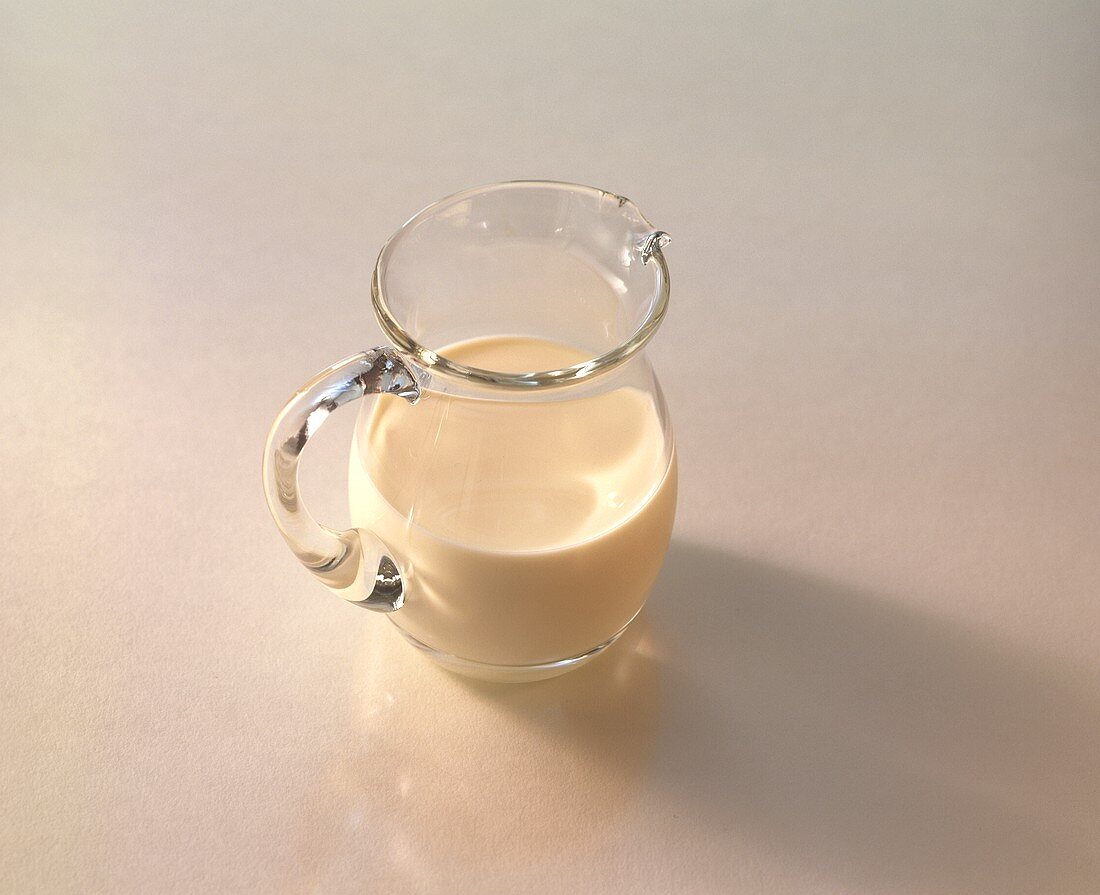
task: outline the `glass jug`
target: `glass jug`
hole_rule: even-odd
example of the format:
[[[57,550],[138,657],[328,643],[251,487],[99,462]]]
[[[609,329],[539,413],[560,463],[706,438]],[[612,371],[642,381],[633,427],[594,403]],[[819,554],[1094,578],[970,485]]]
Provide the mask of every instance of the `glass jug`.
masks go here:
[[[264,484],[269,507],[289,547],[318,580],[347,601],[386,613],[409,642],[453,670],[492,680],[531,680],[560,674],[588,660],[613,643],[642,608],[662,563],[671,533],[676,503],[676,464],[671,425],[660,387],[642,351],[666,313],[670,280],[662,250],[668,240],[626,198],[595,188],[553,182],[511,182],[464,191],[431,205],[410,219],[382,248],[372,278],[373,310],[392,345],[358,353],[321,372],[288,402],[271,428],[264,456]],[[348,467],[352,529],[338,532],[317,523],[302,505],[296,469],[308,440],[335,408],[363,396]]]

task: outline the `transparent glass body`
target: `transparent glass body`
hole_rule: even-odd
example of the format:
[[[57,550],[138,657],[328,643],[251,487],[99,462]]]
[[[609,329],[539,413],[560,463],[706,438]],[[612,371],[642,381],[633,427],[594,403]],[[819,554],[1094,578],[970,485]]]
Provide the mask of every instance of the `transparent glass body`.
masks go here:
[[[676,459],[667,407],[643,349],[668,307],[669,278],[662,250],[667,241],[627,199],[591,187],[545,182],[517,182],[469,190],[429,206],[405,224],[380,252],[372,283],[373,309],[393,346],[365,351],[329,368],[300,390],[275,422],[265,456],[265,483],[272,512],[291,548],[326,586],[355,603],[385,611],[413,644],[455,670],[505,681],[544,677],[577,666],[611,643],[639,612],[659,570],[670,537],[676,502]],[[364,395],[379,395],[360,408],[349,465],[349,500],[354,528],[342,533],[319,526],[304,512],[297,489],[297,461],[310,435],[336,406]]]

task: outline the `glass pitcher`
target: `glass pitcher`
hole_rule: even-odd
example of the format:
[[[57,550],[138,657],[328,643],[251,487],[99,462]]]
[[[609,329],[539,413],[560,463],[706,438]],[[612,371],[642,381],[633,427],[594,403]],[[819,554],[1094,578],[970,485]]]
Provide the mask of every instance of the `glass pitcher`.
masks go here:
[[[263,473],[267,501],[280,531],[296,556],[325,586],[350,602],[386,613],[409,642],[453,670],[492,680],[529,680],[552,676],[582,664],[613,643],[640,611],[660,569],[672,530],[676,499],[676,463],[671,424],[660,388],[643,350],[667,311],[670,278],[662,251],[669,238],[650,224],[629,199],[595,188],[555,182],[511,182],[464,191],[431,205],[410,219],[382,248],[372,278],[372,307],[391,345],[352,355],[318,374],[287,403],[268,434]],[[352,529],[338,532],[316,523],[300,501],[297,468],[309,439],[337,406],[368,396],[361,408],[351,448],[349,486]]]

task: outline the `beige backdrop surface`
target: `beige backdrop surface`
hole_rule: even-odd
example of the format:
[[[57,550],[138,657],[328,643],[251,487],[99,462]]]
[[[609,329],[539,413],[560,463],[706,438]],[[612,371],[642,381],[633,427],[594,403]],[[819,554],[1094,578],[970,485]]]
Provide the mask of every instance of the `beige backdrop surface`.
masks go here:
[[[9,4],[0,13],[0,620],[0,890],[15,892],[565,892],[929,893],[1096,892],[1100,870],[1100,8],[1095,3],[493,4]],[[601,662],[557,682],[503,691],[451,677],[405,647],[385,620],[337,601],[309,580],[278,539],[261,500],[258,463],[266,427],[283,400],[312,372],[381,338],[367,308],[368,277],[379,244],[416,208],[464,186],[527,177],[582,181],[627,195],[671,235],[672,310],[653,347],[681,444],[681,502],[673,547],[643,623]],[[349,419],[323,433],[305,482],[320,515],[339,522]]]

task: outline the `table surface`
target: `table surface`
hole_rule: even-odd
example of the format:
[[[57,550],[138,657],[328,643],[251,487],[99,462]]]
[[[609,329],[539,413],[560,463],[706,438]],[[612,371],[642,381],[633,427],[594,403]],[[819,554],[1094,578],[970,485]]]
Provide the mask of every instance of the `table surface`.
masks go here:
[[[0,644],[0,890],[65,892],[1096,892],[1100,855],[1100,5],[996,2],[958,4],[466,5],[6,4],[0,41],[0,365],[3,562]],[[665,568],[639,626],[600,661],[560,680],[522,687],[479,686],[441,671],[403,644],[386,620],[342,603],[311,582],[279,540],[261,498],[258,461],[267,426],[284,399],[314,371],[381,338],[368,308],[367,283],[378,246],[416,208],[465,186],[519,177],[580,181],[628,195],[671,235],[672,309],[651,350],[675,416],[682,472],[678,522]],[[321,516],[340,523],[350,418],[321,434],[304,485]]]

